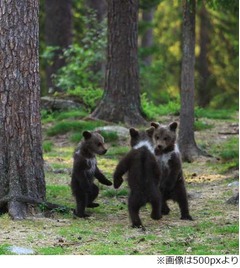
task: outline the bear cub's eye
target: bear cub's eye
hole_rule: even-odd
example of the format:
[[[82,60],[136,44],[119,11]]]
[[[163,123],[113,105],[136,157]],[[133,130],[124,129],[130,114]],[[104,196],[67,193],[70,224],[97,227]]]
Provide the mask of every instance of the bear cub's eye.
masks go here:
[[[98,145],[98,147],[102,146],[102,143],[100,142],[96,145]]]
[[[168,140],[168,137],[164,137],[163,140],[166,141]]]

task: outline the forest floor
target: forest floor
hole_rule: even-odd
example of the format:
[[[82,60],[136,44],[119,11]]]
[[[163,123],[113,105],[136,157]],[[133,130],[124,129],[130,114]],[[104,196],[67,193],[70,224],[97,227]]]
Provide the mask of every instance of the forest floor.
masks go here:
[[[228,161],[223,161],[221,157],[230,145],[238,151],[238,135],[232,135],[228,132],[234,132],[238,124],[238,114],[230,119],[214,119],[200,118],[203,123],[211,126],[211,128],[195,132],[196,140],[200,147],[212,154],[212,158],[201,157],[190,163],[184,163],[183,168],[186,180],[186,185],[189,196],[190,213],[195,221],[186,221],[180,220],[179,208],[176,203],[168,202],[171,209],[170,214],[157,221],[150,219],[151,207],[148,205],[140,211],[140,216],[147,231],[131,228],[127,208],[127,200],[128,190],[126,182],[117,190],[99,184],[100,192],[97,201],[101,205],[95,209],[86,209],[91,213],[91,217],[84,219],[73,218],[72,213],[67,211],[65,213],[40,211],[34,216],[22,221],[12,221],[6,213],[0,217],[0,254],[15,254],[10,252],[9,245],[33,249],[35,255],[172,255],[214,255],[239,254],[239,209],[238,205],[227,204],[226,201],[238,191],[238,167],[231,158],[231,149]],[[43,154],[46,165],[45,172],[47,187],[47,201],[60,204],[74,208],[75,204],[69,187],[72,164],[72,154],[76,143],[69,141],[70,133],[58,134],[52,137],[46,135],[47,131],[56,123],[52,120],[43,123],[45,144],[50,144],[50,148]],[[129,138],[118,138],[111,141],[107,144],[109,148],[107,155],[98,157],[98,163],[101,170],[111,181],[114,169],[122,155],[128,151]],[[166,116],[160,119],[168,123],[179,118]],[[64,118],[68,121],[73,119]]]

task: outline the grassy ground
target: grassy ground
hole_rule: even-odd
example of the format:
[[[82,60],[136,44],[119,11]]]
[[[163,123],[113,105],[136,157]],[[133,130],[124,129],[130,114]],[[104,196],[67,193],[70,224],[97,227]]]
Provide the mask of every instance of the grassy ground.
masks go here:
[[[216,157],[214,158],[200,158],[192,163],[184,163],[183,167],[186,179],[187,190],[190,195],[189,201],[191,214],[195,221],[180,221],[179,209],[175,203],[169,202],[171,213],[158,221],[153,221],[150,217],[150,205],[143,208],[140,214],[147,231],[131,228],[127,210],[127,201],[128,189],[125,182],[119,190],[101,185],[98,200],[100,206],[96,208],[87,210],[92,214],[88,219],[74,219],[71,213],[61,213],[57,212],[45,213],[41,211],[35,216],[19,222],[11,221],[6,213],[0,217],[0,254],[10,254],[7,247],[13,245],[23,247],[32,248],[36,254],[49,255],[84,255],[88,254],[97,255],[145,255],[152,254],[156,255],[209,254],[217,255],[226,254],[239,254],[239,206],[230,205],[226,203],[236,189],[227,185],[232,182],[238,180],[238,136],[222,134],[233,129],[237,119],[235,115],[225,118],[209,118],[210,116],[200,114],[198,127],[196,133],[197,143],[204,149]],[[72,153],[83,129],[92,129],[104,123],[98,122],[83,122],[84,113],[75,111],[59,115],[43,116],[44,142],[44,158],[46,165],[47,201],[62,204],[73,208],[75,204],[69,186],[72,163]],[[116,134],[105,134],[109,149],[107,154],[98,158],[98,162],[101,169],[111,181],[114,169],[120,157],[128,151],[128,140],[119,138]],[[172,116],[161,117],[163,121],[169,122],[179,118]]]

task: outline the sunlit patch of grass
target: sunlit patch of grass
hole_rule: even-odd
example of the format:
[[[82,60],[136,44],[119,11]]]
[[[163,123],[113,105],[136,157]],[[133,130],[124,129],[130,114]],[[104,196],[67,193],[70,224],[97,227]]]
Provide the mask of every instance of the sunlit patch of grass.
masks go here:
[[[103,157],[102,156],[98,156],[97,159],[98,165],[100,169],[101,169],[103,173],[108,173],[111,177],[117,164],[117,160],[115,159],[113,159],[107,158],[107,155]]]
[[[46,191],[47,200],[50,202],[72,207],[74,204],[70,186],[66,185],[47,185],[46,190]]]
[[[50,152],[44,153],[44,158],[47,162],[52,163],[70,163],[68,162],[72,160],[73,153],[74,151],[74,148],[72,147],[64,147],[58,148],[54,147]]]
[[[69,174],[65,173],[59,173],[57,174],[53,172],[50,172],[46,171],[45,174],[45,180],[47,185],[69,185],[70,183],[71,178]]]

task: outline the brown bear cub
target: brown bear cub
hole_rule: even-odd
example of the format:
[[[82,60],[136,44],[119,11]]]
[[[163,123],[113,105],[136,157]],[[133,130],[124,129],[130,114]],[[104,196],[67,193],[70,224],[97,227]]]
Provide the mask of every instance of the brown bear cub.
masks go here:
[[[150,203],[152,207],[151,218],[157,220],[161,218],[161,199],[159,187],[160,185],[160,172],[154,153],[152,138],[154,128],[151,128],[145,131],[138,131],[131,127],[130,131],[131,141],[130,141],[132,149],[118,164],[114,173],[114,188],[119,188],[123,181],[122,176],[128,171],[128,184],[130,189],[130,193],[128,199],[128,209],[133,228],[134,227],[145,229],[143,226],[139,216],[139,209],[147,203]]]
[[[79,146],[77,148],[74,153],[74,158],[71,185],[72,192],[76,200],[77,207],[74,211],[74,214],[79,217],[88,217],[89,215],[85,213],[85,208],[87,207],[91,208],[99,206],[99,204],[93,202],[97,197],[99,192],[99,188],[94,183],[94,177],[96,177],[100,183],[110,186],[112,184],[101,172],[97,166],[95,154],[101,155],[106,154],[107,150],[104,145],[104,139],[99,133],[95,132],[84,131],[83,134],[84,140],[80,142]]]
[[[152,126],[155,127],[153,138],[154,147],[156,157],[161,171],[162,177],[160,188],[162,196],[162,214],[165,215],[169,214],[170,210],[168,206],[166,201],[170,199],[177,202],[179,206],[181,213],[181,219],[186,220],[193,220],[189,213],[188,203],[187,196],[183,174],[182,168],[181,157],[178,147],[176,143],[176,135],[177,123],[173,122],[168,126],[164,126],[157,123],[151,123]]]

